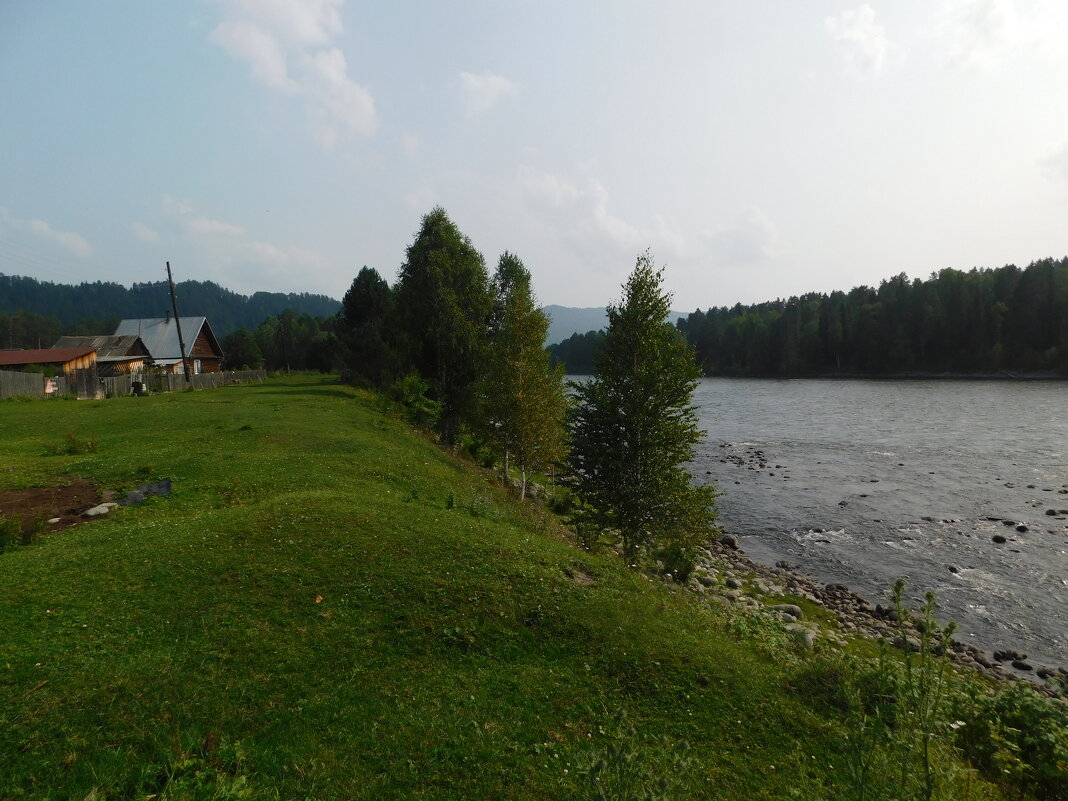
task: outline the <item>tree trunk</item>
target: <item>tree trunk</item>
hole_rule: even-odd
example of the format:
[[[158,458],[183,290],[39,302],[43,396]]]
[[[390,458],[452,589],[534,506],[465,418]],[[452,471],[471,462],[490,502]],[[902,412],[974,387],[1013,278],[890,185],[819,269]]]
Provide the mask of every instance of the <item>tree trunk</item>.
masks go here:
[[[525,500],[525,493],[527,482],[527,476],[525,466],[524,464],[521,468],[521,491],[520,500]]]

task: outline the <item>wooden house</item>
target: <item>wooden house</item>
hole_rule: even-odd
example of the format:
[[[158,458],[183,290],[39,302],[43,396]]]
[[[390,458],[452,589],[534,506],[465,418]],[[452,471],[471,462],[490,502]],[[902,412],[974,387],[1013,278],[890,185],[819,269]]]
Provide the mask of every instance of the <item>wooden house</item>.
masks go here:
[[[182,352],[179,341],[177,324],[174,318],[169,316],[165,318],[123,319],[115,332],[115,336],[138,336],[151,357],[154,366],[166,372],[177,373],[182,371]],[[181,317],[179,320],[186,351],[186,360],[193,373],[207,373],[220,371],[223,354],[219,343],[205,317]]]
[[[97,367],[97,355],[94,347],[83,347],[0,351],[0,370],[8,370],[24,372],[27,367],[34,366],[52,367],[65,378],[67,391],[79,398],[96,398],[103,397]]]
[[[53,348],[91,347],[96,350],[99,377],[110,377],[131,374],[140,374],[151,361],[151,357],[141,338],[135,335],[111,336],[63,336],[55,344]]]

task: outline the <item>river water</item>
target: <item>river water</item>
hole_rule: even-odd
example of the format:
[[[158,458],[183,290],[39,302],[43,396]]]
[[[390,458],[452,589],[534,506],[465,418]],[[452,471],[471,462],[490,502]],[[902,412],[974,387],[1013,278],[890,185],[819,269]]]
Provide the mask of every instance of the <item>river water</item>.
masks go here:
[[[938,618],[958,622],[958,638],[990,652],[1007,647],[1028,654],[1031,665],[1068,666],[1068,515],[1046,515],[1047,510],[1068,510],[1068,382],[703,379],[693,395],[706,436],[690,469],[699,483],[714,482],[722,493],[718,503],[720,523],[752,558],[770,565],[781,559],[820,582],[841,582],[875,602],[884,601],[895,578],[906,576],[913,602],[929,589],[938,595]]]

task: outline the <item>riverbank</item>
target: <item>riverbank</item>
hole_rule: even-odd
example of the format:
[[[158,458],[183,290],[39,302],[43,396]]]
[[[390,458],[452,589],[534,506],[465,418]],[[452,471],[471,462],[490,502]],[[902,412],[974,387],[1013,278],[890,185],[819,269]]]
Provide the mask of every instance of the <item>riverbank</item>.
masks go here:
[[[896,612],[888,605],[872,602],[840,583],[820,584],[796,571],[784,560],[773,568],[750,559],[741,548],[737,537],[728,534],[709,544],[700,555],[696,569],[687,584],[691,590],[715,603],[737,605],[759,612],[770,613],[795,625],[794,631],[799,642],[811,648],[818,637],[837,648],[846,648],[846,637],[863,637],[876,641],[885,640],[906,651],[919,651],[920,632],[913,622],[905,622],[903,638]],[[1043,692],[1052,697],[1065,697],[1068,686],[1068,666],[1034,666],[1026,661],[1027,655],[1013,651],[999,652],[993,656],[970,644],[954,640],[948,652],[950,660],[956,665],[997,681],[1012,682],[1034,677]],[[802,598],[833,615],[833,624],[829,627],[826,621],[806,621],[803,609],[785,600]]]

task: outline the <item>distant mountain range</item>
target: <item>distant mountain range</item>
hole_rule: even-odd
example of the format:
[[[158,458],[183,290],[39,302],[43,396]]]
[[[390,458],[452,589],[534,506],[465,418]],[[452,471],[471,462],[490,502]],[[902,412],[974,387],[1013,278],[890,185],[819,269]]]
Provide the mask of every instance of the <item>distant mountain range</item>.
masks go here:
[[[163,317],[170,313],[171,305],[167,282],[135,283],[129,288],[114,282],[97,282],[69,285],[44,282],[29,277],[11,276],[0,273],[0,314],[22,311],[57,318],[64,327],[88,320],[108,321],[120,318]],[[324,295],[310,294],[256,292],[250,296],[242,295],[209,281],[183,281],[176,285],[180,313],[184,316],[205,316],[219,339],[242,327],[254,330],[269,315],[276,315],[287,309],[314,317],[333,316],[340,308],[339,301]]]
[[[542,308],[550,318],[550,324],[545,345],[557,344],[576,333],[584,334],[589,331],[604,330],[607,326],[607,312],[605,307],[569,307],[557,305],[549,305]],[[686,318],[687,313],[671,311],[668,318],[672,323],[680,317]]]

